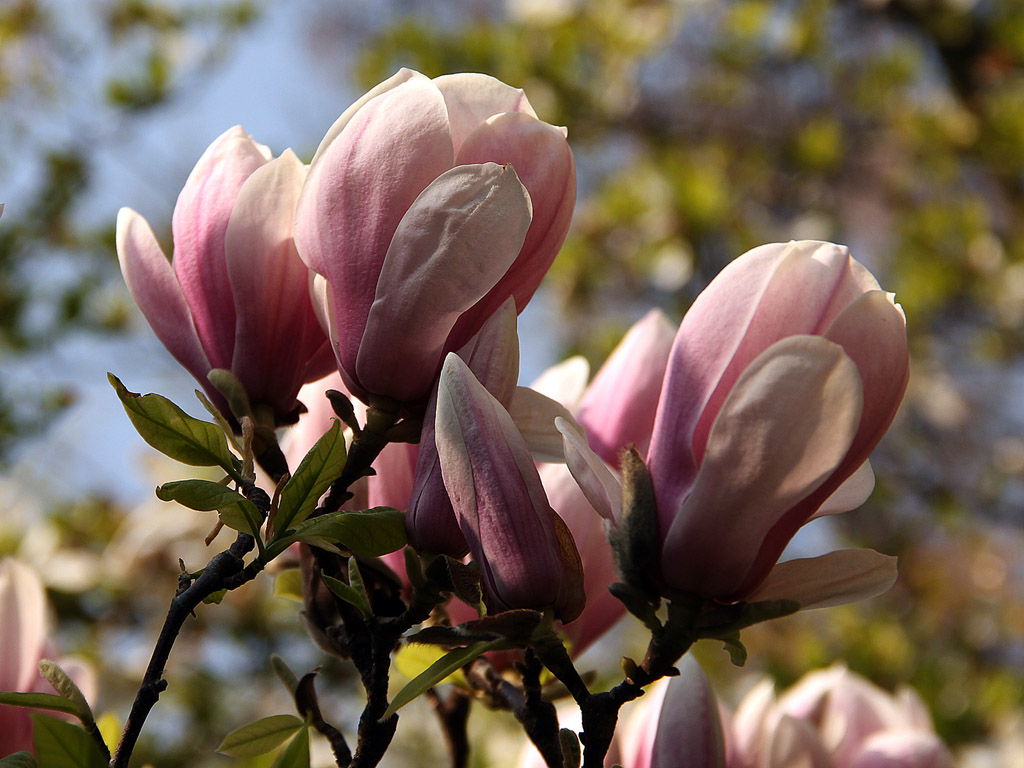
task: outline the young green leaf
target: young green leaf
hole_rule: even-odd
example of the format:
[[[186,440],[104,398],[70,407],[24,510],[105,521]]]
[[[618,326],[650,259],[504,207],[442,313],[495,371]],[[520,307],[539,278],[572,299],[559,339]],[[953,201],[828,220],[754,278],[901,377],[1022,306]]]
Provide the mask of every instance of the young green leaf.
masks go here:
[[[210,401],[202,390],[194,390],[197,398],[224,433],[229,443],[238,453],[242,453],[242,446],[228,421]]]
[[[0,692],[0,704],[37,709],[42,709],[76,715],[78,710],[75,704],[62,696],[44,693]]]
[[[283,684],[293,696],[299,684],[299,679],[290,668],[283,659],[276,655],[272,655],[271,660],[272,666],[276,674]]]
[[[115,390],[127,414],[141,437],[154,448],[177,461],[194,466],[220,466],[236,480],[241,480],[240,463],[230,452],[223,432],[217,425],[201,421],[190,416],[169,400],[157,394],[142,395],[128,391],[113,374],[108,374],[108,378]]]
[[[367,596],[365,590],[357,588],[325,574],[321,574],[323,581],[333,594],[357,608],[365,618],[371,617],[373,613]]]
[[[258,756],[271,751],[279,746],[304,726],[304,721],[293,715],[276,715],[266,717],[232,731],[223,740],[217,751],[234,757],[246,758]]]
[[[176,501],[184,506],[197,511],[208,511],[217,510],[221,520],[225,525],[235,530],[256,535],[261,521],[261,516],[257,508],[253,503],[237,492],[218,483],[197,479],[168,482],[156,488],[157,497],[165,501]]]
[[[346,461],[345,439],[340,423],[335,421],[330,428],[304,457],[282,491],[276,522],[276,530],[283,531],[306,520],[316,507],[317,502],[341,473]]]
[[[309,745],[309,735],[307,727],[303,727],[292,740],[284,751],[279,756],[271,768],[309,768],[310,764]]]
[[[504,643],[503,639],[476,642],[466,647],[452,650],[433,663],[430,667],[407,684],[395,697],[380,720],[386,719],[413,700],[440,683],[451,674],[482,654]]]
[[[39,662],[38,666],[41,674],[53,687],[59,695],[72,703],[75,707],[75,713],[87,729],[95,727],[95,720],[91,708],[84,695],[72,679],[59,665],[52,661],[44,659]]]
[[[0,760],[0,768],[38,768],[38,764],[31,752],[25,751],[21,751],[10,755]]]
[[[289,542],[319,539],[338,543],[353,554],[366,557],[380,556],[400,549],[407,543],[403,512],[386,506],[363,511],[339,511],[305,521],[297,526],[288,538]]]
[[[97,745],[83,729],[76,725],[45,715],[32,713],[33,739],[39,765],[49,768],[107,768],[107,762],[101,754]]]

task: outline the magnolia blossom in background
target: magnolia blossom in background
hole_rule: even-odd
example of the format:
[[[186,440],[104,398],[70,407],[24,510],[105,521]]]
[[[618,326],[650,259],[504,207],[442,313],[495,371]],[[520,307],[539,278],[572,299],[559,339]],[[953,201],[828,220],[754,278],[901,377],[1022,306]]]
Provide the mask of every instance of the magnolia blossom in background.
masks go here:
[[[575,169],[564,131],[539,120],[522,91],[480,74],[449,75],[432,80],[404,68],[354,103],[331,128],[314,157],[297,207],[294,237],[303,260],[320,276],[314,288],[319,315],[329,333],[346,386],[358,397],[385,396],[422,412],[447,352],[461,348],[510,296],[522,312],[564,241],[575,202]]]
[[[291,233],[296,203],[307,169],[289,149],[274,160],[268,148],[253,141],[239,126],[217,137],[197,163],[178,198],[173,217],[174,259],[169,263],[146,220],[129,208],[120,209],[117,224],[117,249],[123,275],[133,297],[165,348],[196,378],[225,415],[232,417],[224,399],[206,378],[212,369],[228,369],[240,380],[254,409],[270,408],[275,423],[290,423],[297,415],[297,392],[303,383],[323,377],[334,368],[333,353],[313,311],[309,295],[310,273],[297,255]]]
[[[845,246],[806,241],[761,246],[733,261],[699,296],[679,326],[662,386],[647,463],[654,485],[662,546],[654,577],[668,588],[718,600],[789,598],[808,608],[848,602],[883,592],[896,580],[895,559],[869,550],[847,550],[775,565],[796,531],[813,517],[852,509],[862,503],[874,485],[866,459],[893,420],[909,379],[909,360],[904,313],[864,267],[851,258]],[[568,463],[596,508],[614,521],[622,513],[617,481],[589,450],[581,436],[563,425]]]
[[[903,689],[892,695],[838,664],[828,669],[809,673],[780,696],[776,696],[772,682],[766,679],[753,688],[742,701],[731,721],[729,737],[729,768],[787,768],[798,765],[814,768],[954,768],[952,755],[935,733],[925,705],[911,689]]]
[[[460,527],[475,561],[479,564],[483,588],[490,605],[496,610],[553,607],[557,618],[569,622],[581,613],[585,600],[580,559],[568,529],[549,504],[528,447],[505,408],[478,382],[462,359],[451,352],[446,359],[438,387],[435,438],[442,476]]]
[[[42,659],[56,657],[56,650],[49,638],[46,595],[40,577],[28,566],[14,559],[6,558],[0,562],[0,666],[0,691],[15,692],[39,692],[54,693],[53,689],[41,675],[37,666]],[[18,751],[33,749],[31,711],[23,708],[0,705],[0,758]],[[61,660],[61,667],[72,676],[88,700],[92,697],[95,687],[93,670],[81,663],[73,660]]]

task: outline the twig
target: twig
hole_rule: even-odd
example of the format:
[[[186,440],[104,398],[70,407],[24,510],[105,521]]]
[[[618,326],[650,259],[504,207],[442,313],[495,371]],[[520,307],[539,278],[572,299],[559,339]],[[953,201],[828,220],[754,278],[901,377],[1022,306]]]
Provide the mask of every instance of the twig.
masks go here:
[[[454,688],[444,699],[432,688],[426,692],[441,723],[450,759],[450,768],[467,768],[470,749],[467,730],[471,699],[460,690]]]

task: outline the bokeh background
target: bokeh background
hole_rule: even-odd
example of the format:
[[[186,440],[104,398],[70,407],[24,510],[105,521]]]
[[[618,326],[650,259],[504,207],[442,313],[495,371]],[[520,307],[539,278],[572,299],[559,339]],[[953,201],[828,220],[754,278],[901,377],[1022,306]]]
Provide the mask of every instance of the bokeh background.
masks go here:
[[[762,672],[787,685],[810,668],[841,660],[884,687],[912,684],[928,702],[940,732],[967,766],[1024,766],[1024,4],[1016,0],[292,0],[3,0],[0,4],[0,314],[0,551],[36,565],[49,588],[59,646],[87,657],[101,674],[98,710],[123,719],[175,584],[178,556],[198,568],[210,519],[155,500],[152,486],[184,475],[136,439],[104,377],[110,369],[134,391],[159,391],[195,413],[192,384],[157,343],[122,286],[113,245],[115,211],[126,204],[145,214],[170,251],[170,218],[176,196],[195,160],[217,135],[237,123],[277,152],[290,145],[307,161],[329,125],[358,94],[404,65],[431,75],[480,70],[526,90],[542,119],[567,127],[579,168],[579,202],[571,235],[521,329],[524,383],[567,354],[580,353],[598,364],[632,322],[656,305],[677,321],[697,293],[731,259],[760,242],[812,237],[846,243],[906,308],[913,360],[911,388],[896,423],[874,457],[878,488],[862,510],[816,523],[796,547],[850,542],[901,556],[901,579],[890,593],[867,604],[798,615],[744,632],[751,660],[739,671],[713,643],[697,648],[722,698],[731,703]],[[139,754],[159,767],[228,765],[212,752],[226,732],[258,716],[291,711],[268,661],[277,652],[298,670],[323,664],[322,685],[336,723],[353,724],[360,708],[348,670],[319,656],[298,624],[298,605],[275,595],[268,577],[201,612],[172,654],[168,689],[148,726]],[[426,765],[435,739],[427,711],[413,709],[385,766]],[[504,765],[516,735],[502,736],[484,714],[474,714],[478,765]],[[619,655],[643,653],[638,635],[625,626],[587,658],[600,674],[613,679]]]

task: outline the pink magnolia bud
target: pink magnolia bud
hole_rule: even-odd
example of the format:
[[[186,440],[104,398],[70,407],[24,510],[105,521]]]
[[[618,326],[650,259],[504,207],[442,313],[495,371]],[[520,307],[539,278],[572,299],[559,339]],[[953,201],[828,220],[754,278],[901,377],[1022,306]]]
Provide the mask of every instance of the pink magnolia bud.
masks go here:
[[[425,412],[411,494],[405,495],[408,504],[407,525],[410,544],[421,552],[441,553],[461,558],[469,549],[460,527],[443,481],[435,438],[435,427],[437,390],[435,389]],[[516,389],[519,365],[519,345],[514,301],[510,298],[485,324],[477,334],[457,353],[480,383],[506,408]]]
[[[213,368],[230,370],[243,384],[252,406],[268,406],[282,423],[294,419],[297,392],[303,383],[325,376],[334,366],[329,346],[309,300],[310,273],[298,257],[291,235],[295,206],[307,169],[289,150],[272,160],[268,149],[256,143],[236,126],[214,141],[192,171],[178,199],[173,218],[174,262],[169,263],[146,220],[129,208],[120,209],[117,225],[117,247],[121,268],[131,294],[158,337],[177,360],[190,371],[226,415],[230,416],[223,398],[206,379]]]
[[[661,680],[654,684],[632,710],[617,737],[620,754],[618,762],[631,768],[725,768],[725,741],[716,698],[700,665],[690,654],[678,662],[679,676]]]
[[[296,241],[303,260],[326,281],[318,291],[340,368],[351,391],[362,398],[372,395],[391,397],[422,411],[446,353],[462,347],[507,298],[514,297],[517,311],[524,309],[565,238],[575,199],[575,168],[563,131],[538,120],[523,93],[485,75],[452,75],[433,80],[404,69],[368,93],[341,116],[325,137],[312,163],[296,213]]]
[[[512,420],[500,403],[478,382],[464,362],[455,354],[447,355],[438,387],[436,422],[436,444],[443,479],[461,529],[474,559],[479,564],[486,597],[496,610],[553,607],[557,618],[567,622],[579,615],[585,600],[579,556],[567,528],[551,509],[528,448]]]
[[[765,579],[791,538],[865,461],[893,419],[907,385],[909,367],[905,320],[902,310],[842,245],[804,241],[758,247],[732,262],[693,303],[676,336],[661,395],[649,456],[663,541],[659,574],[668,587],[719,600],[739,600],[751,594]],[[862,502],[849,497],[846,510]]]

